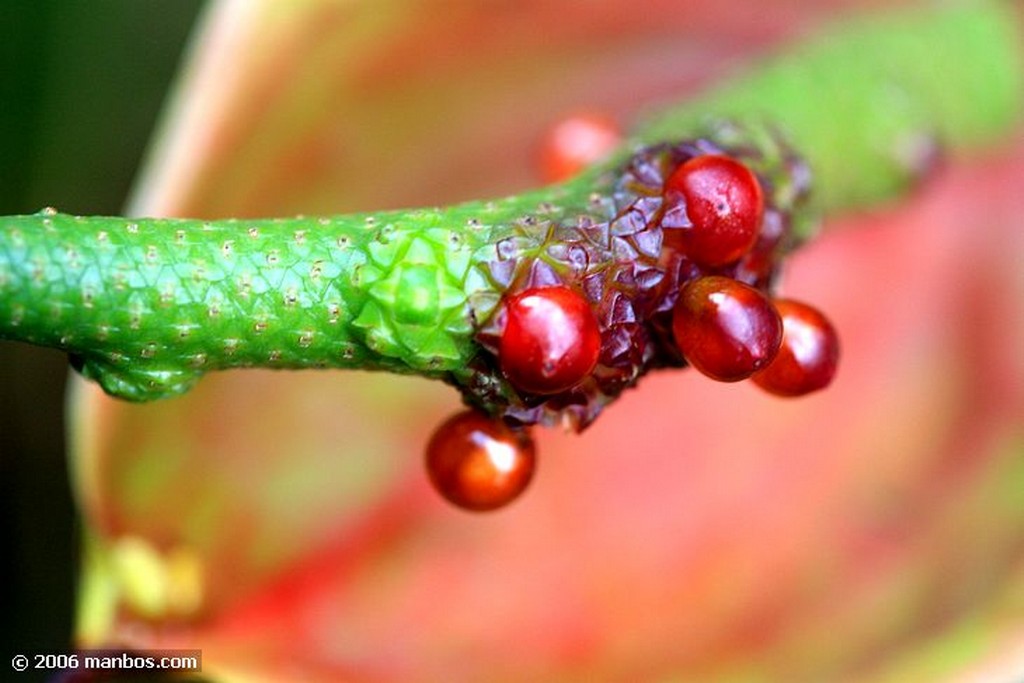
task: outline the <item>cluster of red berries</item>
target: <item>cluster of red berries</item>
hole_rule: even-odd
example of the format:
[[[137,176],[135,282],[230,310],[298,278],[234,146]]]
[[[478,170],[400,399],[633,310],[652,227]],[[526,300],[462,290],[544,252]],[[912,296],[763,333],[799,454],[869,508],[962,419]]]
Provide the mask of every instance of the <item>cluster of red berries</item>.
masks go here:
[[[800,396],[826,387],[832,379],[838,361],[838,340],[834,328],[818,310],[802,302],[771,298],[760,289],[729,275],[744,272],[735,266],[754,252],[765,222],[765,198],[759,178],[743,163],[723,153],[702,153],[691,156],[668,172],[661,188],[660,227],[664,234],[662,250],[691,266],[671,300],[671,335],[675,353],[702,373],[718,381],[731,382],[752,378],[757,386],[778,396]],[[589,298],[568,283],[526,287],[506,294],[502,309],[502,326],[496,350],[501,374],[519,393],[545,398],[569,392],[593,375],[602,357],[602,329]],[[427,464],[432,482],[445,498],[461,507],[474,510],[495,509],[515,499],[529,483],[535,462],[534,448],[525,427],[514,427],[476,410],[453,417],[437,430],[427,449]]]

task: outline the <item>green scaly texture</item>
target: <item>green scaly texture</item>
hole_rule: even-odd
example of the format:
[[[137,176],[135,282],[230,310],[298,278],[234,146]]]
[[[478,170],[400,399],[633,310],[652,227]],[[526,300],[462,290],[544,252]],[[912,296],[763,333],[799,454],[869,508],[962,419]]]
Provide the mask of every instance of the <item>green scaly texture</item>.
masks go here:
[[[314,218],[212,221],[69,216],[47,209],[35,215],[0,218],[0,337],[68,350],[83,373],[113,395],[138,402],[183,393],[208,370],[241,367],[301,368],[328,367],[373,369],[438,377],[461,370],[476,351],[474,316],[489,316],[501,296],[479,265],[495,257],[495,244],[510,234],[516,220],[543,209],[555,221],[564,215],[555,205],[540,207],[536,196],[527,194],[499,201],[470,203],[455,207]],[[561,199],[561,190],[544,196]]]
[[[540,217],[540,226],[594,214],[614,183],[614,170],[636,145],[699,135],[713,117],[779,126],[814,168],[818,208],[831,212],[898,196],[920,173],[918,156],[933,136],[950,149],[986,143],[1005,133],[1018,116],[1022,77],[1016,18],[1006,4],[978,3],[853,26],[654,118],[610,162],[567,183],[507,199],[441,208],[319,218],[208,221],[73,217],[46,210],[35,215],[0,218],[0,337],[68,350],[81,371],[115,396],[139,402],[184,393],[205,371],[236,367],[340,367],[382,370],[464,380],[470,360],[481,350],[473,335],[500,302],[501,288],[488,277],[487,264],[496,258],[497,243],[522,229],[524,216]],[[806,237],[811,222],[797,216],[796,227]]]

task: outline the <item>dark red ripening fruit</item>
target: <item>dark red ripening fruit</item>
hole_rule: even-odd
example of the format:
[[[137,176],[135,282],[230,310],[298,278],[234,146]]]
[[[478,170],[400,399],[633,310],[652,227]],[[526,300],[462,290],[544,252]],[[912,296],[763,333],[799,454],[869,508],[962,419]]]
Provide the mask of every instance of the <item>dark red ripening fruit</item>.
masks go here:
[[[821,389],[829,385],[837,368],[839,353],[838,335],[829,321],[821,312],[809,305],[793,300],[781,299],[775,301],[775,306],[781,316],[783,324],[783,337],[782,344],[774,360],[764,369],[754,375],[753,380],[759,387],[773,394],[788,397],[801,396]]]
[[[544,136],[540,149],[540,166],[544,182],[558,182],[573,177],[588,166],[605,158],[621,141],[621,134],[615,121],[607,116],[595,113],[580,113],[564,118],[549,129]]]
[[[538,394],[555,394],[569,389],[588,376],[596,365],[601,348],[601,337],[597,320],[586,299],[571,288],[560,286],[527,289],[507,297],[504,304],[505,325],[500,337],[498,354],[501,370],[514,387],[524,392]]]
[[[679,229],[669,230],[666,239],[677,246],[690,259],[703,266],[715,267],[736,261],[752,248],[757,238],[764,212],[764,196],[759,182],[756,177],[745,165],[725,155],[710,154],[693,157],[679,166],[669,177],[665,185],[666,214],[663,227]],[[684,206],[689,225],[673,217],[673,207]]]
[[[688,362],[704,374],[719,381],[730,382],[742,380],[768,365],[779,350],[783,331],[781,318],[766,296],[752,287],[724,276],[705,276],[691,281],[684,286],[674,309],[673,330],[677,345]]]
[[[426,466],[432,484],[441,495],[454,505],[472,511],[486,511],[502,507],[517,498],[531,481],[535,467],[535,451],[533,442],[526,430],[514,430],[501,421],[478,411],[472,410],[457,414],[438,427],[428,444],[426,452]]]

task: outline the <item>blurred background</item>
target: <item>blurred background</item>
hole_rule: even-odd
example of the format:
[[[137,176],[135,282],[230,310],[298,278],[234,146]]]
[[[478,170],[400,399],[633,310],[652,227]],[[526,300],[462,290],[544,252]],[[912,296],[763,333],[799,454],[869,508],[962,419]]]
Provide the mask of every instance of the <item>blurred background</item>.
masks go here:
[[[721,386],[690,373],[660,373],[626,396],[582,437],[547,430],[538,436],[542,462],[531,492],[501,515],[484,519],[449,510],[428,488],[419,461],[424,437],[458,399],[444,387],[361,373],[216,373],[184,398],[140,407],[107,399],[91,388],[78,394],[82,423],[96,424],[75,464],[90,477],[77,490],[106,564],[89,568],[99,578],[130,553],[146,560],[142,580],[165,575],[171,558],[188,558],[200,589],[186,611],[154,608],[122,585],[92,637],[142,647],[169,642],[201,646],[221,667],[301,680],[489,680],[500,669],[512,680],[959,680],[937,675],[1016,651],[1024,610],[1021,319],[1019,186],[1024,178],[1024,150],[1019,135],[988,155],[954,162],[919,194],[894,207],[831,224],[827,235],[795,257],[786,285],[833,316],[844,338],[844,365],[832,390],[803,402],[778,402],[746,386]],[[890,5],[866,0],[746,2],[654,3],[642,14],[631,0],[596,0],[569,17],[571,3],[442,1],[353,3],[237,3],[210,43],[209,80],[195,79],[190,96],[209,116],[177,121],[184,151],[151,179],[137,210],[199,216],[309,213],[452,201],[533,185],[532,146],[545,128],[574,107],[593,107],[628,121],[644,106],[692,92],[771,44],[811,32],[851,7]],[[120,213],[201,3],[97,0],[6,4],[1,10],[0,212],[21,214],[49,205],[71,213]],[[72,513],[61,416],[66,365],[60,354],[0,342],[0,436],[6,645],[58,648],[69,642],[80,533]]]
[[[47,205],[70,213],[114,215],[124,211],[124,202],[202,3],[198,0],[93,0],[42,0],[0,3],[0,215],[32,213]],[[70,642],[78,542],[67,473],[64,439],[64,386],[68,367],[63,353],[0,341],[0,544],[4,569],[2,623],[4,648],[66,648]],[[31,681],[31,672],[18,678]]]

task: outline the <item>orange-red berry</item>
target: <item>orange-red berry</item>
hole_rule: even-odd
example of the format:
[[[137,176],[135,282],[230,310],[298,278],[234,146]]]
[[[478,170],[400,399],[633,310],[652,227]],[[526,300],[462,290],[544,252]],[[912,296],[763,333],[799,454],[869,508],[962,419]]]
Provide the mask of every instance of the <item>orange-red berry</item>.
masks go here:
[[[588,166],[605,158],[621,141],[621,134],[615,121],[608,116],[595,113],[579,113],[562,119],[546,132],[542,141],[539,155],[542,175],[545,182],[558,182],[573,177]]]
[[[691,281],[684,286],[675,307],[673,317],[673,332],[677,345],[688,362],[702,373],[718,381],[731,382],[742,380],[768,365],[778,352],[782,338],[782,322],[778,313],[765,295],[752,287],[724,276],[704,276]]]
[[[837,368],[839,355],[839,340],[834,327],[822,313],[810,305],[793,300],[781,299],[775,301],[775,306],[781,316],[783,324],[783,340],[778,354],[768,366],[753,376],[753,381],[761,388],[776,395],[789,397],[800,396],[822,389],[830,384]]]
[[[486,511],[503,507],[518,497],[531,481],[535,467],[535,448],[527,431],[512,429],[499,420],[489,417],[481,412],[470,410],[455,415],[436,429],[428,444],[426,452],[426,465],[430,480],[437,491],[452,504],[471,511]]]
[[[500,337],[498,353],[500,367],[507,379],[520,391],[536,394],[556,394],[571,388],[590,374],[597,362],[601,348],[601,336],[597,320],[586,299],[570,287],[560,286],[527,289],[507,297],[504,303],[505,325]]]
[[[663,227],[668,229],[666,239],[681,250],[688,258],[703,266],[715,267],[736,261],[749,251],[755,244],[764,214],[764,197],[759,181],[749,168],[732,158],[724,155],[709,154],[694,157],[682,164],[669,176],[664,189],[666,211]],[[678,220],[681,214],[672,208],[684,207],[687,220]]]

